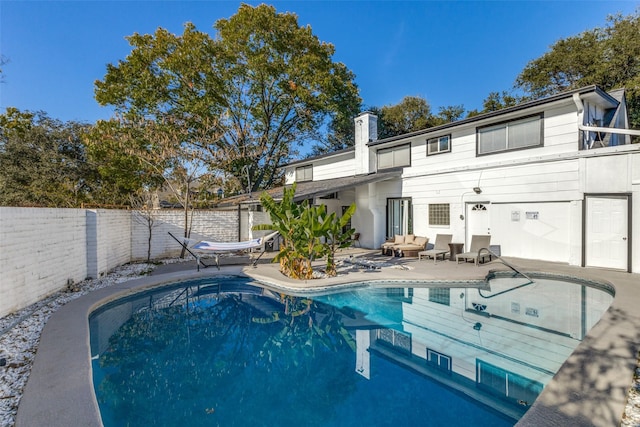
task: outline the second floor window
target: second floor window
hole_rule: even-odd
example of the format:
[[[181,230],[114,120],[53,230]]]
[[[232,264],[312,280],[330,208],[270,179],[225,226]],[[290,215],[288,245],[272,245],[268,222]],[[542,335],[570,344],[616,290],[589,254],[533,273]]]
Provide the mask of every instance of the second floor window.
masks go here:
[[[378,169],[385,169],[397,167],[408,166],[411,164],[410,157],[410,144],[406,144],[400,146],[377,150]]]
[[[313,179],[313,169],[312,165],[306,165],[308,166],[303,166],[296,168],[296,182],[308,181],[312,181]]]
[[[537,115],[519,120],[497,124],[477,129],[477,151],[478,155],[487,154],[532,147],[541,146],[543,141],[542,134],[542,115]]]
[[[427,155],[439,154],[440,153],[451,152],[451,140],[450,135],[445,135],[436,138],[432,138],[427,140]]]

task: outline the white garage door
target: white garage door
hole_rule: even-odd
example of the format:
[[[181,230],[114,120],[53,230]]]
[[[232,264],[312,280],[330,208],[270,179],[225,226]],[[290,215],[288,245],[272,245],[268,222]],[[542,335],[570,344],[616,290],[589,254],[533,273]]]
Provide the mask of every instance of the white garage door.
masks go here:
[[[597,196],[586,196],[586,231],[585,235],[586,261],[587,266],[628,270],[628,196],[610,196],[603,197]]]

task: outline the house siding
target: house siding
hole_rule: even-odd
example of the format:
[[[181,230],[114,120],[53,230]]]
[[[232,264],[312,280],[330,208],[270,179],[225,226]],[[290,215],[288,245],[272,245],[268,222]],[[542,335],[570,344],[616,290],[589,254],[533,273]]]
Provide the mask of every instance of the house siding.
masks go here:
[[[356,174],[355,169],[353,152],[337,156],[333,156],[313,162],[313,180],[318,181],[335,178],[353,176]],[[288,185],[293,183],[296,179],[295,169],[303,164],[298,163],[289,167],[285,168],[285,183]]]
[[[597,88],[589,87],[581,90],[474,118],[379,141],[372,140],[363,129],[356,138],[354,163],[358,169],[368,165],[368,173],[375,173],[376,151],[411,143],[411,164],[402,168],[402,176],[396,180],[358,187],[355,192],[357,210],[351,223],[360,232],[363,247],[377,248],[386,239],[386,199],[400,197],[411,198],[413,209],[413,233],[428,237],[433,241],[438,233],[452,234],[455,242],[469,243],[473,232],[491,233],[491,244],[500,245],[502,255],[562,262],[577,265],[585,264],[583,247],[591,244],[585,241],[583,216],[585,195],[600,194],[625,198],[631,205],[631,217],[627,228],[631,242],[629,258],[631,271],[640,271],[640,257],[634,256],[640,247],[640,224],[638,218],[640,179],[640,145],[612,145],[586,150],[582,138],[590,133],[579,129],[579,125],[604,116],[610,108],[618,108],[617,124],[627,124],[625,105]],[[477,148],[477,129],[537,115],[541,117],[542,144],[538,146],[480,155]],[[449,226],[429,226],[429,204],[450,204],[450,222]],[[451,151],[427,156],[426,140],[450,134]],[[475,203],[482,203],[489,210],[479,227],[471,225],[467,210]],[[336,178],[350,167],[341,163],[339,172],[319,162],[317,166],[321,174],[314,173],[314,180]],[[579,104],[573,97],[579,95],[585,109],[584,120],[580,124]],[[474,186],[481,189],[480,195],[473,192]],[[371,116],[364,114],[358,117],[366,119]]]
[[[353,158],[343,159],[339,159],[327,160],[314,165],[313,171],[314,181],[316,181],[349,176],[355,176],[355,171]]]

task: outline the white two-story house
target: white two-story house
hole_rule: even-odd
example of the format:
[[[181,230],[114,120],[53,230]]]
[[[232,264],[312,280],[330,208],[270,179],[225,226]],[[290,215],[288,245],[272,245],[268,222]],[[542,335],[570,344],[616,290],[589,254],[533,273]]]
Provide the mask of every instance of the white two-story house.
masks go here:
[[[605,92],[594,85],[493,112],[387,139],[377,140],[377,117],[367,111],[355,118],[355,147],[330,154],[291,163],[285,167],[286,184],[297,182],[296,197],[327,205],[329,211],[341,212],[344,207],[356,202],[357,209],[351,224],[359,234],[362,247],[377,248],[390,236],[410,233],[428,237],[433,243],[437,234],[452,234],[454,242],[469,244],[472,234],[491,234],[491,245],[499,245],[501,255],[567,263],[571,265],[601,267],[640,273],[640,251],[640,144],[631,144],[632,137],[640,136],[640,131],[629,130],[624,91]]]

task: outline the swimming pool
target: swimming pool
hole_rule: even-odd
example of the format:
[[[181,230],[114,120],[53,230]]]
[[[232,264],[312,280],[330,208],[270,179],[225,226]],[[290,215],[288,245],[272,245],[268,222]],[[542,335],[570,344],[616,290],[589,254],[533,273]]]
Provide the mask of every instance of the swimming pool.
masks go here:
[[[275,425],[294,423],[315,426],[414,424],[419,425],[514,425],[612,301],[610,292],[581,284],[538,278],[531,284],[523,284],[523,279],[493,278],[486,287],[417,284],[404,287],[360,287],[343,292],[309,296],[282,295],[246,278],[231,277],[185,282],[111,303],[95,311],[90,318],[94,384],[104,425]]]

